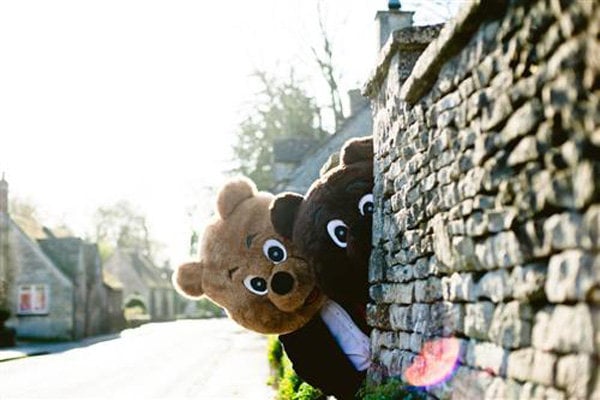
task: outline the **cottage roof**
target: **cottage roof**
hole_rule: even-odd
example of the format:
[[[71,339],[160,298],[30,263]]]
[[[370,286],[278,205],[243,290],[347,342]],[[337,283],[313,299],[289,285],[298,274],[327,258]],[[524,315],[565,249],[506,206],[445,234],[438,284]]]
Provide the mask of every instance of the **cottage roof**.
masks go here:
[[[153,288],[160,288],[171,289],[172,287],[167,271],[157,267],[145,256],[138,251],[133,249],[117,249],[115,253],[106,262],[105,266],[109,267],[107,272],[122,286],[126,284],[123,280],[124,270],[135,273],[140,280],[147,286]]]
[[[78,271],[80,254],[82,243],[82,239],[74,237],[70,237],[68,238],[57,238],[39,239],[38,242],[41,248],[61,271],[73,281],[76,279]]]
[[[286,191],[290,191],[303,194],[307,191],[311,184],[319,177],[321,168],[328,160],[330,156],[340,150],[344,142],[353,137],[366,136],[372,134],[372,120],[370,107],[366,104],[346,119],[338,131],[328,137],[321,143],[317,146],[313,146],[313,150],[307,153],[286,181],[278,183],[273,189],[275,193]]]

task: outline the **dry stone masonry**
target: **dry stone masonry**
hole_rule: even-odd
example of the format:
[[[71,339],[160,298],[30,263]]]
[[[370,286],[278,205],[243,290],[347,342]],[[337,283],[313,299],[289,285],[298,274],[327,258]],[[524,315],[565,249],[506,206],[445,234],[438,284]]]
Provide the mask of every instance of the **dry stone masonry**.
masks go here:
[[[370,275],[372,303],[368,311],[369,321],[375,328],[371,338],[375,362],[368,375],[376,381],[401,376],[428,340],[440,337],[456,337],[461,346],[460,361],[452,377],[444,384],[426,389],[435,398],[600,398],[600,3],[586,0],[490,1],[469,1],[456,18],[443,27],[411,28],[395,32],[381,53],[379,63],[363,92],[372,99],[374,121],[376,210]]]

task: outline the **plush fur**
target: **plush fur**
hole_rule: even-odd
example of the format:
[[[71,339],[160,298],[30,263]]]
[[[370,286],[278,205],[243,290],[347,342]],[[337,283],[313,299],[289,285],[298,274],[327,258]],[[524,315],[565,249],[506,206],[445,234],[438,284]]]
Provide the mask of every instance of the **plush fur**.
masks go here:
[[[276,233],[270,221],[269,205],[275,197],[270,193],[258,192],[253,182],[246,178],[236,178],[224,185],[217,196],[217,216],[205,229],[200,246],[200,260],[179,266],[174,275],[174,286],[183,294],[193,298],[205,295],[224,308],[232,319],[246,328],[260,333],[279,334],[292,332],[303,326],[317,314],[325,299],[321,291],[317,288],[315,274],[304,259],[299,257],[291,241]]]
[[[342,149],[340,164],[328,171],[312,184],[305,196],[294,193],[283,193],[277,196],[271,208],[271,220],[275,229],[281,236],[293,241],[302,257],[306,259],[315,268],[319,282],[326,295],[343,305],[352,307],[366,304],[368,300],[368,264],[371,251],[372,220],[373,204],[372,194],[373,186],[373,147],[372,136],[348,140]]]

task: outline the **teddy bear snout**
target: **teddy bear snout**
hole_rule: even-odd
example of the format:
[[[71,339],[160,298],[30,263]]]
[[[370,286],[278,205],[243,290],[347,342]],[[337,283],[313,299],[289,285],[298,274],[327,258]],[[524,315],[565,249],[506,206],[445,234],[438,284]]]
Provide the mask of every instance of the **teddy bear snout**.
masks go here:
[[[274,274],[271,280],[271,287],[273,291],[277,294],[282,296],[287,294],[291,292],[294,286],[295,280],[293,276],[289,273],[284,271],[279,271]]]

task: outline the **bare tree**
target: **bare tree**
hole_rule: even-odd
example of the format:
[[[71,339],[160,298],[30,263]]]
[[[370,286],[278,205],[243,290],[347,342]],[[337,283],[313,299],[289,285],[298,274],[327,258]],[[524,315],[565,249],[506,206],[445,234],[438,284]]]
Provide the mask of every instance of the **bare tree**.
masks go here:
[[[334,131],[337,131],[344,119],[342,103],[339,91],[339,78],[334,67],[332,43],[326,28],[320,1],[317,5],[318,22],[321,41],[321,47],[317,48],[311,45],[311,50],[316,62],[318,65],[322,75],[328,85],[330,101],[330,107],[332,111],[334,119]]]
[[[91,238],[98,243],[100,250],[101,256],[104,260],[117,248],[132,248],[139,251],[153,262],[157,252],[161,248],[160,244],[151,238],[146,218],[143,214],[136,210],[134,206],[125,200],[122,200],[114,204],[98,208],[94,215],[94,232]]]

